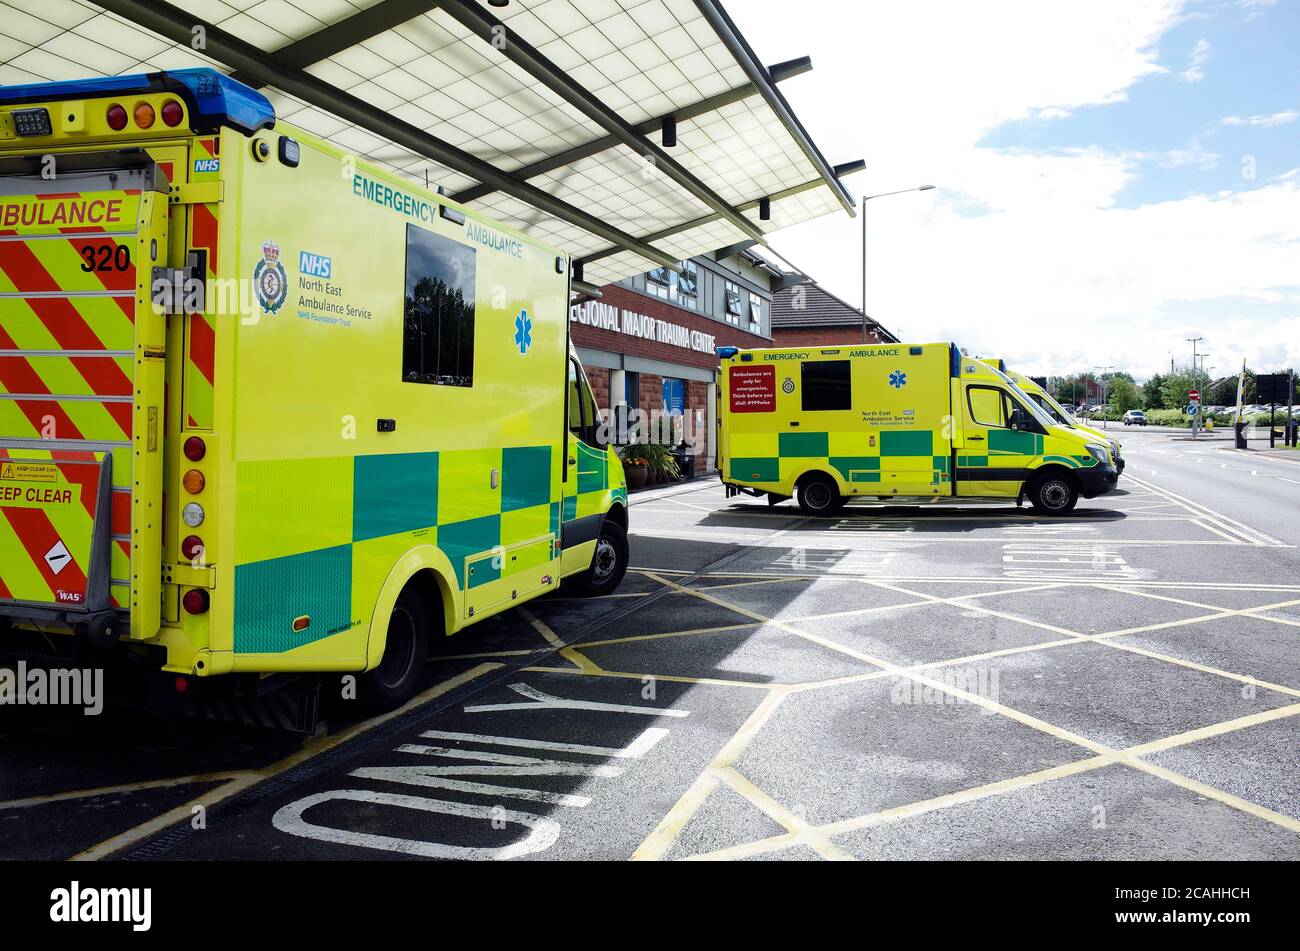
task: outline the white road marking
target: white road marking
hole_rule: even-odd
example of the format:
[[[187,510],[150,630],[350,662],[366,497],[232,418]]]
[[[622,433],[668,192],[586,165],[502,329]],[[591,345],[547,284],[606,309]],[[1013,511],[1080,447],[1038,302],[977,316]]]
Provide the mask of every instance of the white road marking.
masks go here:
[[[426,731],[421,734],[423,738],[449,740],[561,752],[613,758],[640,758],[670,733],[666,728],[647,728],[628,746],[621,748],[555,742],[526,738],[491,736],[480,734],[433,730]]]
[[[282,807],[272,819],[273,826],[281,832],[314,840],[439,859],[494,860],[510,859],[546,850],[558,840],[562,828],[556,821],[533,814],[491,806],[463,804],[412,796],[365,790],[331,790],[306,797]],[[382,805],[479,820],[485,823],[501,822],[521,825],[530,831],[523,840],[500,848],[469,847],[338,829],[308,822],[303,817],[305,812],[315,806],[339,800]]]
[[[513,683],[508,686],[516,692],[535,701],[531,703],[509,703],[466,706],[463,710],[468,713],[555,709],[583,710],[681,718],[689,716],[689,711],[672,708],[613,704],[589,701],[571,700],[552,696],[523,683]]]

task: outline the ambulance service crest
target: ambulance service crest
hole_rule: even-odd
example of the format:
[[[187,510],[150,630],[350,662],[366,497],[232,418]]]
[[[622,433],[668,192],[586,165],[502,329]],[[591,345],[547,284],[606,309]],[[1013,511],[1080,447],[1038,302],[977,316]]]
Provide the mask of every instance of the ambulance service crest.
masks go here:
[[[253,278],[255,294],[264,312],[271,314],[277,313],[286,300],[288,287],[286,271],[280,260],[280,247],[271,240],[262,244],[263,258],[254,269]]]

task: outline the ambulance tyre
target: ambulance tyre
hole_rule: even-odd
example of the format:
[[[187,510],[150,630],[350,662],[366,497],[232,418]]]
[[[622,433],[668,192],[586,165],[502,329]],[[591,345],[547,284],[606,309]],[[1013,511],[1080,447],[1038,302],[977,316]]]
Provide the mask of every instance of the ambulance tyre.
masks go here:
[[[378,666],[360,675],[359,696],[366,709],[372,712],[387,712],[401,706],[415,694],[425,668],[429,650],[428,639],[431,622],[430,608],[421,591],[414,585],[408,585],[399,596],[390,617],[384,653]]]
[[[805,514],[815,516],[832,514],[840,510],[848,500],[840,495],[837,484],[830,476],[823,473],[811,473],[802,478],[796,488],[797,503]]]
[[[1035,479],[1026,490],[1026,494],[1035,512],[1045,515],[1063,515],[1073,510],[1078,500],[1078,488],[1073,478],[1065,472],[1047,472]]]
[[[610,518],[604,518],[591,564],[587,570],[568,579],[567,585],[576,595],[586,597],[598,597],[612,593],[622,582],[630,560],[630,548],[624,528]]]

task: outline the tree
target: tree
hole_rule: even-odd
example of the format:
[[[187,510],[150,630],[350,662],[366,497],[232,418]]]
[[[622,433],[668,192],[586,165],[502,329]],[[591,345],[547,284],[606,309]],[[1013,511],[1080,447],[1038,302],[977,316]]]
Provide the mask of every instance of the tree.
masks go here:
[[[1115,412],[1121,413],[1140,408],[1143,402],[1142,393],[1132,380],[1125,375],[1115,375],[1109,382],[1108,389],[1108,402]]]
[[[1190,389],[1197,388],[1203,381],[1203,376],[1199,374],[1193,374],[1188,370],[1181,370],[1167,375],[1161,387],[1162,400],[1165,408],[1179,408],[1188,405]]]
[[[1144,383],[1142,389],[1144,408],[1149,409],[1160,409],[1167,408],[1164,401],[1163,388],[1167,378],[1163,375],[1156,373]]]

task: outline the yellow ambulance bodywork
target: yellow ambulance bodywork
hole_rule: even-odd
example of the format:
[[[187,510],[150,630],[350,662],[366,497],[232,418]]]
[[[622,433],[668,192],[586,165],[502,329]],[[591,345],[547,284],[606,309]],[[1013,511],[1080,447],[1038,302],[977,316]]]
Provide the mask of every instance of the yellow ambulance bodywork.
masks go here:
[[[0,626],[34,624],[78,634],[95,624],[155,655],[162,670],[191,675],[373,669],[382,659],[392,607],[410,583],[437,597],[446,634],[557,588],[563,578],[589,571],[605,523],[627,526],[627,490],[619,457],[604,443],[591,391],[568,341],[569,259],[561,252],[268,117],[252,128],[221,121],[197,132],[204,95],[216,87],[256,114],[261,96],[206,69],[112,79],[86,93],[0,101],[0,224],[0,324],[0,608]],[[178,126],[106,125],[106,106],[121,101],[132,118],[143,102],[157,118],[178,99],[185,111]],[[54,118],[48,134],[19,136],[16,128],[41,109]],[[53,572],[43,555],[56,538],[66,543],[70,567]],[[39,177],[41,155],[63,166],[54,182]],[[191,75],[194,97],[170,77]],[[116,202],[113,221],[103,221],[105,201]],[[118,80],[149,80],[133,91]],[[49,212],[60,201],[76,211]]]
[[[1052,479],[1086,498],[1112,489],[1115,476],[1107,450],[1075,430],[1058,426],[998,370],[962,355],[953,344],[939,343],[722,351],[719,403],[720,470],[729,490],[768,495],[773,500],[797,496],[807,511],[821,508],[804,504],[808,487],[820,481],[838,496],[826,510],[854,496],[897,497],[1019,497],[1029,489]]]
[[[1117,437],[1095,427],[1082,423],[1031,378],[1009,369],[1004,360],[981,358],[981,361],[992,366],[1009,377],[1021,390],[1029,396],[1050,416],[1059,424],[1071,427],[1110,447],[1116,468],[1118,473],[1122,474],[1125,464],[1121,454],[1121,444]]]

